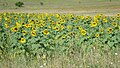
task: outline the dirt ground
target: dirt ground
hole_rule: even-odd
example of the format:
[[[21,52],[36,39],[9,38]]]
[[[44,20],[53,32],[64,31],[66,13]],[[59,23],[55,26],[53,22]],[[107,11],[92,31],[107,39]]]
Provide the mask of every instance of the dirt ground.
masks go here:
[[[13,12],[18,13],[16,12],[25,13],[47,13],[58,14],[56,13],[63,14],[67,14],[71,13],[69,14],[83,15],[88,15],[93,16],[97,14],[101,14],[101,13],[106,15],[107,16],[113,16],[119,13],[120,13],[120,8],[116,8],[118,9],[113,9],[109,10],[111,9],[106,10],[108,9],[104,10],[100,10],[96,9],[92,10],[68,10],[70,9],[64,10],[57,10],[59,9],[55,10],[24,10],[20,9],[12,10],[0,10],[0,13],[5,12]]]

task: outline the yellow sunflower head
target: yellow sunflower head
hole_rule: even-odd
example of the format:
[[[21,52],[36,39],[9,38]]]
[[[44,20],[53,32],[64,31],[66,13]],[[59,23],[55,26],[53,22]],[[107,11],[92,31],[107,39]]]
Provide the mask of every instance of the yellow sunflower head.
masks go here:
[[[72,28],[72,26],[67,26],[67,27],[70,31]]]
[[[61,23],[65,23],[66,21],[65,20],[61,20]]]
[[[32,31],[36,31],[35,27],[32,27]]]
[[[35,23],[39,23],[39,22],[36,18]]]
[[[27,33],[27,31],[26,30],[22,30],[22,34],[26,35]]]
[[[21,38],[20,42],[23,43],[27,42],[26,41],[26,39],[25,38]]]
[[[48,35],[49,34],[48,30],[44,30],[43,33],[44,35]]]
[[[111,19],[113,22],[114,18],[115,17],[110,17],[110,21]]]
[[[0,19],[2,19],[2,16],[0,16]]]
[[[108,20],[104,18],[103,20],[106,24],[108,21]]]
[[[44,26],[43,23],[40,23],[39,26],[42,27]]]
[[[23,25],[27,28],[32,27],[30,26],[32,25],[28,24]]]
[[[59,18],[61,16],[58,14],[56,14],[56,17]]]
[[[59,26],[62,24],[60,22],[56,22],[56,25]]]
[[[85,17],[83,16],[81,16],[82,21]]]
[[[103,33],[104,29],[102,27],[101,29],[100,27],[99,32]]]
[[[36,36],[37,35],[36,31],[31,31],[31,35],[34,36]]]
[[[117,27],[118,23],[117,25],[117,22],[113,22],[112,25],[112,26]]]
[[[54,21],[50,21],[52,25],[55,25],[55,22]]]
[[[79,29],[79,26],[76,26],[76,29]]]
[[[61,30],[57,27],[55,27],[55,30],[57,31]]]
[[[21,24],[17,22],[16,21],[16,25],[18,28],[21,27]]]
[[[66,37],[66,35],[64,33],[62,36],[62,39],[65,39]]]
[[[18,28],[15,26],[11,28],[11,31],[16,32],[18,31]]]
[[[87,34],[86,30],[81,30],[81,35],[86,35]]]
[[[79,26],[79,30],[83,30],[83,27],[81,26]]]
[[[64,28],[65,27],[61,25],[60,27],[62,31]]]
[[[86,16],[86,19],[90,19],[91,17],[90,16]]]
[[[95,36],[96,37],[98,38],[100,35],[101,34],[96,33]]]
[[[92,27],[96,27],[97,26],[97,22],[91,22],[90,26]]]
[[[120,16],[120,14],[118,14],[115,16],[119,18]]]
[[[57,31],[61,30],[60,29],[59,27],[55,26],[53,26],[53,29]]]
[[[120,31],[120,26],[118,26],[118,27]]]
[[[9,26],[6,22],[5,24],[4,22],[5,28],[9,28]]]
[[[109,27],[108,29],[108,33],[111,33],[113,30],[114,29]]]
[[[70,31],[69,36],[73,36],[74,34],[75,33],[71,32]]]

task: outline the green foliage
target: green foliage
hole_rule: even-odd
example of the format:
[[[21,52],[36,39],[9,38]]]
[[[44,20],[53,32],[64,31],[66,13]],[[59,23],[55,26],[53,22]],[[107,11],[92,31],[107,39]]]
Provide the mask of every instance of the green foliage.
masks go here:
[[[84,49],[87,53],[91,47],[98,46],[99,43],[100,50],[101,49],[107,46],[107,47],[114,48],[119,46],[120,41],[119,37],[120,37],[120,14],[118,14],[114,17],[108,17],[104,15],[100,14],[93,17],[87,16],[80,16],[72,14],[61,15],[59,14],[36,14],[18,13],[1,13],[0,16],[0,44],[0,53],[2,54],[11,53],[15,55],[15,56],[20,55],[25,55],[25,57],[33,57],[38,55],[43,56],[43,55],[47,55],[51,56],[52,52],[57,50],[62,52],[69,52],[70,49],[71,51],[72,46],[75,46],[76,48],[82,45],[83,45],[86,47],[90,46],[90,48],[86,49],[87,48]]]
[[[24,3],[19,1],[20,2],[16,2],[15,5],[15,6],[19,7],[23,7],[24,5]]]

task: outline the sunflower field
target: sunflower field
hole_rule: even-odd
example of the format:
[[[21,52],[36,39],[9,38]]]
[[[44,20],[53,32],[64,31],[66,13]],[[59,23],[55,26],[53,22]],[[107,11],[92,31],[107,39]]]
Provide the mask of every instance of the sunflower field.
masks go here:
[[[105,48],[103,47],[107,46],[111,48],[118,47],[120,44],[120,14],[116,14],[115,16],[106,16],[102,14],[98,14],[94,16],[86,16],[71,14],[50,14],[46,13],[44,14],[40,14],[30,13],[32,14],[26,13],[9,13],[3,12],[5,13],[0,13],[0,55],[6,53],[12,53],[16,55],[25,54],[23,53],[30,55],[45,54],[45,55],[52,51],[56,50],[56,48],[60,48],[61,51],[64,52],[68,50],[69,50],[70,46],[82,46],[80,45],[89,46],[98,46],[101,48]]]

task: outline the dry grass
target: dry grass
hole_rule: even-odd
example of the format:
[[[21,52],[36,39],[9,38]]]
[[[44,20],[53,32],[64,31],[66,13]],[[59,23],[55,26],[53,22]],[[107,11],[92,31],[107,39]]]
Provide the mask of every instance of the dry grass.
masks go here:
[[[29,60],[26,60],[24,56],[18,56],[20,57],[9,59],[11,58],[10,55],[8,59],[8,57],[0,62],[0,67],[3,68],[41,68],[39,67],[43,66],[43,68],[119,68],[120,66],[120,48],[115,48],[111,49],[107,47],[106,47],[102,49],[101,49],[98,47],[91,47],[82,46],[78,47],[72,47],[66,52],[62,52],[62,53],[58,51],[52,52],[51,56],[46,58],[47,59],[41,59],[43,58],[38,56],[37,58],[33,57],[34,58],[29,58]]]

